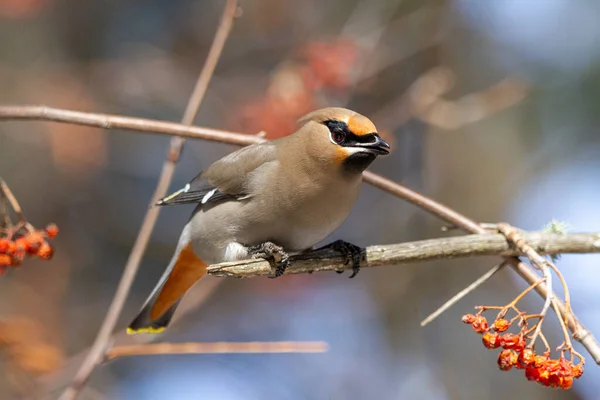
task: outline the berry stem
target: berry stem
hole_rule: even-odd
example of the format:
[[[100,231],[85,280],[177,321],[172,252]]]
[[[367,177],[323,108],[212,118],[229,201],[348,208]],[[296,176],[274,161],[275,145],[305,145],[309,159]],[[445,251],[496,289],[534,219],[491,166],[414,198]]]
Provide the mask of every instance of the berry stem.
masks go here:
[[[563,288],[565,299],[565,311],[564,322],[565,326],[568,326],[568,322],[569,314],[571,314],[570,299],[570,292],[568,286],[564,277],[560,270],[552,263],[548,263],[548,264],[556,274],[560,281]],[[559,311],[556,309],[555,307],[555,311]],[[559,319],[560,321],[560,316]]]
[[[22,210],[18,202],[10,189],[4,180],[0,177],[0,191],[5,199],[6,199],[11,206],[17,216],[19,221],[22,222],[26,220],[23,216]]]
[[[518,302],[527,294],[538,286],[546,281],[546,277],[537,281],[531,285],[527,288],[521,293],[512,301],[505,307],[515,307]]]

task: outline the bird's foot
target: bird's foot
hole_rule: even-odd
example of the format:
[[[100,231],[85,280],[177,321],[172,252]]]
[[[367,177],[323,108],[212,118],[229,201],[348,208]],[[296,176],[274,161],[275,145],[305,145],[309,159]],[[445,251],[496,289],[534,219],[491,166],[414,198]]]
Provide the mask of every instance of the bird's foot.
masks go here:
[[[289,265],[289,255],[284,251],[283,247],[277,245],[271,242],[265,242],[261,244],[256,246],[252,246],[248,248],[249,254],[254,258],[263,258],[268,260],[272,260],[276,264],[275,272],[275,276],[269,278],[275,278],[279,277],[284,274],[285,271]]]
[[[345,258],[344,265],[348,265],[351,261],[353,271],[349,278],[354,278],[358,273],[360,269],[360,262],[366,259],[366,253],[365,249],[358,246],[342,240],[338,240],[328,245],[324,246],[319,249],[329,248],[341,253]],[[335,271],[338,273],[343,273],[343,271]]]

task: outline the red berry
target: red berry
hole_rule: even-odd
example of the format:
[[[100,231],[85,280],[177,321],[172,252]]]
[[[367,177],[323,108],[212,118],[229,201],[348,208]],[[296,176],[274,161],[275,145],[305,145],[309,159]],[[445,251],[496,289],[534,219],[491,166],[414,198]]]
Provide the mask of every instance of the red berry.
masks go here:
[[[525,369],[525,373],[526,379],[527,379],[531,381],[537,381],[539,378],[539,369],[534,367],[528,367]]]
[[[497,362],[500,369],[504,371],[510,370],[517,362],[517,354],[512,350],[502,350],[499,354]]]
[[[500,336],[500,346],[506,349],[512,349],[519,353],[525,348],[526,342],[524,338],[520,335],[509,333]]]
[[[472,327],[476,333],[482,334],[488,330],[488,325],[487,321],[485,317],[481,315],[477,315],[475,320],[472,324]]]
[[[472,314],[465,314],[462,318],[462,322],[466,324],[471,324],[476,321],[476,316]]]
[[[11,245],[12,241],[9,240],[4,238],[0,238],[0,253],[8,253]]]
[[[550,387],[555,389],[561,387],[562,381],[562,377],[561,377],[556,373],[549,373],[549,385]]]
[[[58,225],[51,223],[53,224],[49,224],[45,229],[45,231],[46,235],[50,238],[53,238],[58,234],[59,230],[57,226]]]
[[[53,254],[53,250],[50,244],[49,243],[44,241],[38,250],[37,255],[41,258],[45,260],[48,260],[52,258]]]
[[[539,383],[544,386],[550,386],[550,372],[545,370],[537,370],[539,371],[539,375],[537,381]]]
[[[494,349],[500,347],[499,338],[498,334],[494,332],[487,332],[482,336],[482,340],[485,347],[489,349]]]
[[[531,349],[524,349],[520,354],[519,352],[518,361],[518,362],[516,366],[518,369],[523,369],[533,365],[535,354]]]

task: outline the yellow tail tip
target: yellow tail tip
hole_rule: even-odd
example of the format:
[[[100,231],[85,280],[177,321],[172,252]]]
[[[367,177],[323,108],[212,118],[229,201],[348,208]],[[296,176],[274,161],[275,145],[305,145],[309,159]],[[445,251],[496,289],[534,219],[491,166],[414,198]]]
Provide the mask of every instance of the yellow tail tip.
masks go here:
[[[139,334],[141,333],[154,334],[162,333],[165,329],[165,327],[161,327],[155,328],[151,327],[147,327],[136,329],[134,329],[130,327],[128,327],[126,331],[128,335]]]

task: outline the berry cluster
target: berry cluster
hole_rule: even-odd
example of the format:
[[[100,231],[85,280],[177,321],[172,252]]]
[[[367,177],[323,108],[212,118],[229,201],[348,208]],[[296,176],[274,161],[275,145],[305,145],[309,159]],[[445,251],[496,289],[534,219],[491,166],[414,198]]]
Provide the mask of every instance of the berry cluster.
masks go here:
[[[482,306],[478,314],[467,314],[462,317],[462,321],[466,324],[470,324],[475,332],[482,335],[482,341],[484,346],[489,349],[502,348],[497,360],[500,370],[507,371],[514,368],[525,370],[525,375],[528,380],[537,382],[541,385],[565,390],[571,388],[574,379],[580,378],[583,373],[583,359],[577,364],[573,363],[573,350],[564,346],[558,359],[551,359],[549,349],[542,355],[536,354],[534,349],[533,342],[535,338],[527,345],[527,340],[534,328],[528,329],[527,319],[534,316],[528,316],[520,313],[511,320],[505,319],[506,309],[502,309],[490,327],[486,318],[481,314],[487,309]],[[517,334],[505,332],[517,321],[521,331]],[[571,351],[571,360],[567,360],[564,355],[567,350]]]
[[[53,254],[53,249],[47,239],[55,237],[58,233],[58,227],[54,224],[49,224],[45,229],[41,230],[36,229],[26,223],[25,226],[15,230],[9,229],[0,232],[0,275],[6,272],[9,267],[18,267],[26,256],[37,256],[42,259],[47,260],[51,258]]]

